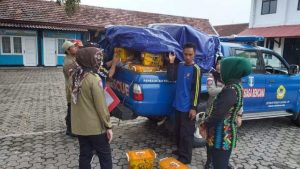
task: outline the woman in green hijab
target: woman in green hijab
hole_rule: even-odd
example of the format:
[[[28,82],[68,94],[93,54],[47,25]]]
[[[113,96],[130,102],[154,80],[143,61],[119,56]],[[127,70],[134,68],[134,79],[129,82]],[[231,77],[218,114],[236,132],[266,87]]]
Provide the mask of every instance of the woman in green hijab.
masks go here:
[[[242,106],[242,91],[241,78],[247,76],[251,73],[251,65],[249,60],[243,58],[235,57],[225,58],[221,63],[221,77],[225,85],[225,86],[213,102],[208,112],[208,116],[205,120],[201,125],[200,131],[202,136],[207,139],[207,142],[211,152],[213,167],[215,169],[227,169],[232,149],[236,147],[237,133],[237,124],[236,120],[239,115],[238,113]]]

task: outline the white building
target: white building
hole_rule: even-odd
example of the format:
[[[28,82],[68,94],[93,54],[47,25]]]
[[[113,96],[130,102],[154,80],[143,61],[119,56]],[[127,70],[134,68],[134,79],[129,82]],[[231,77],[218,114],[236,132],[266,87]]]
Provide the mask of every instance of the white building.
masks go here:
[[[249,24],[249,28],[240,33],[239,35],[256,35],[265,37],[265,47],[272,49],[281,55],[291,64],[296,64],[300,65],[300,0],[252,0],[250,20]]]

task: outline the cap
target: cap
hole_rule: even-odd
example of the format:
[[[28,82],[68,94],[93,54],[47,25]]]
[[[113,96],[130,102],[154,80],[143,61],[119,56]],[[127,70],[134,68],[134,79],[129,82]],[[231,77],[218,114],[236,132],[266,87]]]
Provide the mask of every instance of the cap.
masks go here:
[[[63,47],[64,51],[67,51],[70,47],[74,46],[74,42],[73,44],[71,41],[65,41],[62,46],[62,49]]]

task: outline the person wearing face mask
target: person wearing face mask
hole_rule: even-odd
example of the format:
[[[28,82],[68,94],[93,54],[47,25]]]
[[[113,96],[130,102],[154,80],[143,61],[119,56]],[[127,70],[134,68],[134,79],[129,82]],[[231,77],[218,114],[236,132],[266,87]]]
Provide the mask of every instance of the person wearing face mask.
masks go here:
[[[71,96],[69,80],[71,72],[70,73],[70,69],[75,66],[75,56],[77,49],[77,47],[70,41],[65,41],[62,46],[65,52],[65,56],[66,55],[64,59],[63,72],[65,80],[65,88],[67,104],[67,114],[65,118],[67,130],[66,128],[66,135],[72,136],[76,136],[71,132]]]
[[[112,126],[110,120],[110,116],[106,102],[102,81],[98,74],[99,72],[99,67],[101,63],[97,60],[102,56],[102,51],[97,48],[91,47],[86,47],[88,48],[79,49],[76,54],[76,64],[77,64],[72,73],[72,99],[71,106],[72,114],[71,118],[72,124],[72,132],[77,135],[80,149],[79,162],[79,169],[90,169],[91,165],[90,163],[93,156],[93,150],[95,150],[99,158],[101,169],[112,169],[112,161],[110,143],[113,137]]]

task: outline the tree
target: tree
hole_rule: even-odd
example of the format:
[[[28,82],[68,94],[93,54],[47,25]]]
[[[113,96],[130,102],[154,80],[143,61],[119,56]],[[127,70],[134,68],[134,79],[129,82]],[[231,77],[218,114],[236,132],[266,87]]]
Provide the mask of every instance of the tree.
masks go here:
[[[56,0],[56,2],[60,4],[61,6],[61,4],[65,4],[65,10],[68,16],[70,16],[76,12],[76,10],[80,9],[79,8],[80,0]]]

